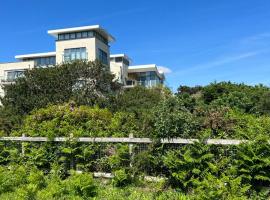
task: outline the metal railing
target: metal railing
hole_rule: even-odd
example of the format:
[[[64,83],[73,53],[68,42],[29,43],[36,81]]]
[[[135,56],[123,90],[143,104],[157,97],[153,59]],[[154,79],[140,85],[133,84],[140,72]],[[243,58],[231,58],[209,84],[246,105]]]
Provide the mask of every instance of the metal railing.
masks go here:
[[[126,86],[128,87],[132,87],[140,85],[141,86],[149,87],[153,87],[158,85],[162,83],[158,80],[151,80],[139,81],[133,80],[129,80],[128,79],[127,84]]]

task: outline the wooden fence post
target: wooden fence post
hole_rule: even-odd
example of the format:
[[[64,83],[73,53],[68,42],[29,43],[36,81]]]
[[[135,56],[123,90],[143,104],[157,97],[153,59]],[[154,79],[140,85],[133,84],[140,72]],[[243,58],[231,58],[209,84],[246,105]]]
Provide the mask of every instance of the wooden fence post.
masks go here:
[[[133,143],[129,143],[129,147],[130,161],[130,167],[132,167],[133,157],[134,157],[133,150]],[[134,138],[133,133],[130,133],[129,136],[130,139]]]
[[[24,141],[23,143],[22,141],[21,146],[21,154],[24,158],[25,152]],[[25,136],[25,134],[22,134],[23,139]]]

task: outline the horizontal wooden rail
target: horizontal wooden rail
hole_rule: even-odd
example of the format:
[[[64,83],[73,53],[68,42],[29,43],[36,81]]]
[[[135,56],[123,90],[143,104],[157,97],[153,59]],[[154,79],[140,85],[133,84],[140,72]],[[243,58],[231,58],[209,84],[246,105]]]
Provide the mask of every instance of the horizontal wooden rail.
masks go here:
[[[109,137],[94,137],[96,138],[86,137],[73,138],[63,137],[55,137],[55,138],[51,140],[46,137],[0,137],[0,141],[9,141],[30,142],[46,142],[51,141],[58,142],[73,141],[89,143],[128,143],[149,144],[153,142],[150,138],[137,138],[127,137],[123,138]],[[203,143],[207,144],[222,145],[238,145],[241,143],[248,142],[248,140],[239,140],[219,139],[208,139],[203,141]],[[200,141],[197,139],[186,139],[176,138],[174,139],[163,139],[162,138],[161,143],[166,144],[192,144]]]

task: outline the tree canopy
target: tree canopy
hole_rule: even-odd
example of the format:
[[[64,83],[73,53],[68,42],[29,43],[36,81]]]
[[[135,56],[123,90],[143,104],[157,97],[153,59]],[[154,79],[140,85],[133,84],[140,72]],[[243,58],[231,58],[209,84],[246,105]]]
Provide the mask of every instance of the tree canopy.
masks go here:
[[[4,106],[12,106],[20,114],[28,114],[31,110],[44,107],[50,104],[57,104],[67,102],[73,99],[77,104],[90,105],[101,105],[106,104],[110,95],[111,95],[120,88],[119,84],[113,80],[114,76],[110,72],[108,68],[103,66],[100,62],[88,62],[78,61],[70,63],[62,64],[56,67],[40,68],[36,68],[26,71],[23,77],[17,79],[15,84],[7,85],[4,86],[5,96],[0,100]]]

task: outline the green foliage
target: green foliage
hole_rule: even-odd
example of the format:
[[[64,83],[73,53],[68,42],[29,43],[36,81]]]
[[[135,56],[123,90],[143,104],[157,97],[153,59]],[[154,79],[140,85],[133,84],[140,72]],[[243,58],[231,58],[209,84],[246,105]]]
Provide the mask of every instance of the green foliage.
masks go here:
[[[70,104],[65,104],[63,105],[53,105],[46,108],[40,109],[32,112],[32,114],[26,117],[23,126],[21,130],[12,134],[17,135],[21,135],[22,133],[26,133],[30,136],[45,136],[51,138],[58,136],[77,137],[82,136],[86,136],[90,137],[97,136],[101,137],[104,136],[128,136],[128,134],[137,131],[137,123],[135,119],[132,119],[132,115],[120,112],[113,114],[107,109],[103,109],[96,107],[91,108],[91,107],[84,106],[74,107],[70,108]],[[129,120],[126,118],[129,117]]]
[[[26,169],[22,166],[10,166],[9,169],[6,167],[0,167],[0,194],[9,192],[13,192],[15,189],[21,185],[25,184],[27,181],[27,173]]]
[[[155,108],[153,116],[154,134],[153,132],[155,138],[168,138],[181,137],[185,138],[190,136],[194,130],[196,126],[196,122],[195,119],[191,113],[183,106],[182,102],[178,101],[179,100],[174,98],[170,98],[162,102]]]
[[[221,175],[221,179],[209,173],[204,176],[204,179],[200,182],[198,187],[196,187],[192,193],[194,193],[194,199],[206,200],[211,199],[222,200],[220,199],[229,200],[245,200],[249,199],[247,195],[248,192],[251,186],[249,185],[243,185],[241,177],[233,178],[235,177],[228,176],[224,174]]]
[[[117,187],[121,187],[126,186],[131,183],[131,179],[132,181],[131,177],[127,171],[123,169],[119,169],[121,170],[117,170],[114,172],[114,176],[112,181],[113,185]]]
[[[51,104],[62,103],[67,102],[72,99],[79,104],[90,105],[98,104],[103,105],[112,92],[118,89],[117,83],[113,81],[114,76],[110,73],[109,69],[104,67],[100,62],[86,62],[76,61],[78,62],[66,63],[56,67],[44,68],[37,68],[27,71],[26,72],[24,77],[17,79],[15,84],[4,86],[5,93],[5,97],[1,100],[4,106],[10,106],[15,108],[19,114],[25,114],[36,108],[41,108]]]
[[[96,195],[97,189],[94,183],[93,177],[91,175],[87,174],[83,173],[85,174],[72,174],[70,178],[65,180],[64,181],[63,183],[66,190],[67,190],[66,192],[68,195],[76,197],[76,196],[81,197],[84,199],[87,199]]]
[[[147,110],[149,110],[158,104],[161,100],[170,96],[171,96],[171,92],[167,89],[162,87],[149,88],[141,87],[143,86],[139,86],[132,88],[128,89],[123,92],[119,93],[115,98],[113,104],[114,102],[112,109],[114,110],[118,110],[133,113],[138,117]]]
[[[19,115],[18,114],[15,109],[10,106],[2,107],[0,105],[0,136],[6,136],[10,135],[11,131],[19,129],[22,122],[22,117]]]
[[[264,136],[263,138],[259,138],[256,140],[247,144],[243,144],[238,147],[238,152],[235,160],[234,161],[234,165],[236,166],[237,170],[237,174],[238,176],[243,178],[243,179],[246,183],[250,184],[258,190],[261,190],[263,186],[269,185],[270,184],[270,180],[269,176],[270,172],[270,147],[269,142]]]
[[[130,158],[129,149],[128,145],[117,145],[116,148],[112,146],[109,150],[110,150],[110,154],[112,154],[109,158],[109,163],[112,169],[113,170],[117,170],[122,169],[129,168],[130,162]]]
[[[204,175],[209,172],[216,173],[216,166],[208,166],[211,165],[214,159],[214,155],[209,151],[211,147],[198,143],[194,145],[188,146],[184,146],[181,150],[177,151],[169,151],[165,157],[164,155],[164,162],[165,166],[169,169],[169,177],[170,181],[173,185],[181,188],[185,191],[193,187],[197,187],[199,182],[203,179]]]
[[[67,142],[57,143],[52,141],[44,143],[26,142],[21,143],[9,142],[0,142],[0,199],[167,199],[265,199],[269,197],[270,171],[270,146],[268,142],[270,138],[269,93],[269,87],[260,86],[249,86],[242,84],[234,84],[229,82],[213,83],[204,87],[199,86],[189,87],[181,86],[177,94],[173,96],[168,89],[159,87],[150,89],[138,87],[114,93],[117,87],[111,80],[112,76],[101,66],[90,72],[97,63],[72,63],[61,66],[57,69],[35,70],[27,72],[26,77],[18,80],[16,84],[6,88],[8,94],[3,100],[5,106],[0,108],[0,135],[26,136],[43,136],[51,139],[62,136],[70,138]],[[154,143],[149,145],[135,145],[131,156],[127,144],[111,144],[81,143],[76,141],[77,137],[128,137],[131,133],[136,137],[153,137]],[[204,138],[246,139],[251,141],[238,146],[204,145]],[[89,172],[111,172],[115,175],[109,186],[102,184],[98,186]],[[159,144],[160,139],[170,139],[176,137],[201,139],[198,143],[186,145]],[[164,178],[160,184],[144,183],[143,179],[145,175],[155,176]],[[52,81],[53,87],[45,82],[56,78],[60,81]],[[78,85],[78,76],[86,81]],[[92,83],[88,77],[94,77],[99,79]],[[69,170],[83,171],[82,175]],[[24,119],[20,116],[28,112]],[[25,94],[21,92],[25,90],[30,91]],[[61,83],[61,77],[65,77]]]

